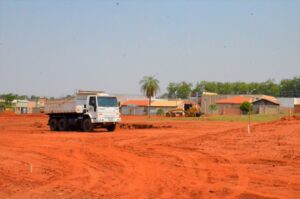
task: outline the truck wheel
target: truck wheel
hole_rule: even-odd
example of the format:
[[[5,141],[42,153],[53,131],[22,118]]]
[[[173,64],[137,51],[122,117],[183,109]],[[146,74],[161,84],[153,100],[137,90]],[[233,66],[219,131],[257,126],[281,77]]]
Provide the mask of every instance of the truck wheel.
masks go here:
[[[116,124],[112,124],[108,126],[107,129],[110,133],[111,132],[115,131],[116,127]]]
[[[82,125],[82,129],[84,132],[88,132],[93,131],[93,125],[90,119],[89,118],[85,118],[83,121]]]
[[[68,123],[66,118],[61,118],[58,123],[58,127],[59,131],[67,131],[68,129]]]
[[[51,132],[52,131],[57,131],[58,129],[58,123],[57,119],[52,118],[51,120],[50,118],[49,124]]]

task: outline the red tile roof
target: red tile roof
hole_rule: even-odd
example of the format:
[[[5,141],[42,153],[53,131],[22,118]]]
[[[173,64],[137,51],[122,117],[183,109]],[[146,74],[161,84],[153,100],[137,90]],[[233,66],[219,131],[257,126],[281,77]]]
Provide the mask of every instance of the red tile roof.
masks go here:
[[[252,102],[252,98],[248,97],[238,96],[235,97],[223,99],[216,101],[217,104],[242,104],[244,102]]]
[[[134,106],[148,106],[149,101],[147,100],[129,100],[124,102],[120,105],[125,106],[131,106],[129,105]]]

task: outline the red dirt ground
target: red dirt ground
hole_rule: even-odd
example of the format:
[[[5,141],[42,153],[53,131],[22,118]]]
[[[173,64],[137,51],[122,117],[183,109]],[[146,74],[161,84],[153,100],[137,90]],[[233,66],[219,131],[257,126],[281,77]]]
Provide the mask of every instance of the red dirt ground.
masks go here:
[[[11,114],[0,114],[0,198],[135,198],[300,198],[300,120],[296,119],[255,125],[251,134],[246,134],[246,124],[233,122],[191,121],[156,121],[146,122],[162,128],[144,129],[118,129],[115,133],[110,133],[100,130],[92,133],[70,132],[49,132],[47,124],[47,117],[43,115],[36,115],[18,116]],[[130,123],[142,123],[146,121],[144,117],[124,117],[124,121]]]

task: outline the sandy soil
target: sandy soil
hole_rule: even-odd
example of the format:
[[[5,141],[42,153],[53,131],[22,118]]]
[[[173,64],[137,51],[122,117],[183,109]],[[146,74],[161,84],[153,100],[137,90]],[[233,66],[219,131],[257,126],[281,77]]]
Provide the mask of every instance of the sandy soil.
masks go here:
[[[49,132],[47,124],[47,117],[43,115],[19,116],[11,114],[0,114],[0,198],[170,198],[300,198],[300,120],[295,119],[255,125],[251,134],[246,134],[246,123],[201,121],[172,121],[168,122],[156,120],[148,123],[161,128],[139,129],[120,128],[112,134],[102,130],[91,133],[71,132]],[[146,118],[138,117],[123,118],[125,123],[144,123]]]

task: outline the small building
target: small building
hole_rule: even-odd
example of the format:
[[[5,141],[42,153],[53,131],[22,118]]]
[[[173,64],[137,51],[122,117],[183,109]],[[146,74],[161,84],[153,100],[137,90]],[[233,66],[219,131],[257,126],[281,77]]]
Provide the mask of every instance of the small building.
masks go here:
[[[234,96],[236,97],[227,98],[219,100],[216,101],[217,108],[219,112],[219,114],[224,115],[241,115],[242,113],[242,111],[240,109],[240,105],[245,102],[252,102],[252,98],[250,97],[238,96]]]
[[[40,108],[37,101],[22,100],[18,100],[16,99],[12,101],[12,107],[13,111],[17,114],[27,114],[36,113],[40,113]]]
[[[16,114],[24,114],[28,113],[28,100],[13,100],[12,102],[12,106],[13,110]]]
[[[280,103],[274,98],[272,97],[266,96],[252,102],[253,106],[253,113],[256,114],[278,114],[280,109]]]
[[[151,101],[150,112],[151,115],[156,115],[158,111],[158,110],[162,110],[165,113],[170,110],[177,109],[187,110],[192,107],[197,107],[195,108],[199,109],[199,105],[195,102],[191,100],[172,100],[156,99]],[[145,115],[148,113],[148,109],[149,101],[147,100],[127,100],[129,101],[122,102],[121,105],[120,111],[122,115]]]
[[[129,100],[121,103],[120,111],[122,115],[145,115],[147,112],[147,110],[149,102],[148,100]]]
[[[179,108],[180,109],[184,109],[184,105],[183,101],[179,100],[155,100],[151,105],[150,111],[151,115],[156,115],[158,110],[160,109],[165,113],[170,110]]]

